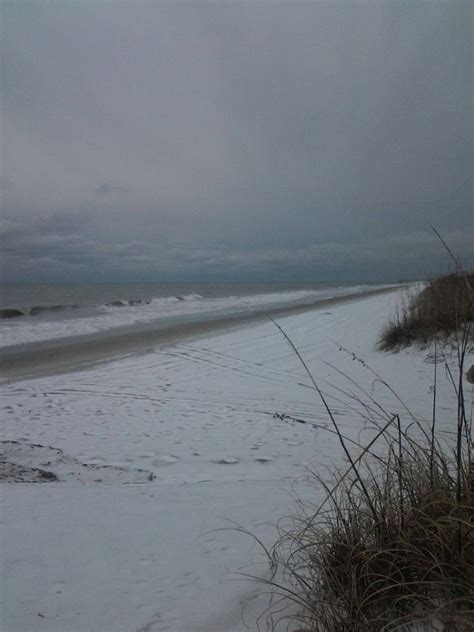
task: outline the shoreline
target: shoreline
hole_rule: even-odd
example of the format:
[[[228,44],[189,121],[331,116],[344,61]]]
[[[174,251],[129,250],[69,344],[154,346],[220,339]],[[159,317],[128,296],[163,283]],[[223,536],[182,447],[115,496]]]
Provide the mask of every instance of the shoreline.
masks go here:
[[[322,299],[310,304],[276,308],[256,313],[243,314],[212,318],[200,321],[175,324],[157,328],[156,324],[123,329],[106,333],[90,334],[69,339],[56,339],[5,347],[0,350],[0,376],[3,383],[79,370],[90,366],[115,360],[125,356],[146,353],[160,346],[164,346],[241,326],[254,324],[262,321],[269,317],[283,317],[365,299],[375,295],[389,293],[400,289],[401,285],[386,287],[328,299]]]

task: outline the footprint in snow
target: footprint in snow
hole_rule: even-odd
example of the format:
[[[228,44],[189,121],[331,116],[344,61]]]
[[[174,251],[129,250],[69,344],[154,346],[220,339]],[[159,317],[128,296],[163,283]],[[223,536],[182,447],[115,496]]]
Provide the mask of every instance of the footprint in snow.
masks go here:
[[[259,463],[265,463],[269,462],[273,460],[273,457],[261,456],[257,457],[255,457],[254,460],[255,461]]]

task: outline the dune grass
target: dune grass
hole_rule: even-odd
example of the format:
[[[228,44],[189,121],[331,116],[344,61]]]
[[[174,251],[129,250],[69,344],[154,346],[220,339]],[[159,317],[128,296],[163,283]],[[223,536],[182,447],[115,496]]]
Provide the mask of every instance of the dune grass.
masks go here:
[[[335,477],[332,488],[316,475],[316,483],[326,488],[328,501],[316,514],[295,518],[291,530],[280,531],[281,538],[272,553],[274,566],[279,567],[292,592],[288,597],[296,607],[289,619],[293,629],[321,632],[379,632],[383,630],[436,630],[465,631],[474,629],[474,520],[473,481],[468,468],[463,466],[459,482],[453,462],[437,449],[433,455],[403,433],[403,445],[394,439],[387,458],[381,463],[369,463],[368,457],[357,472],[364,477],[368,495],[362,492],[356,476],[351,473],[340,482],[341,473]]]
[[[389,323],[383,331],[379,341],[379,349],[386,351],[395,349],[415,343],[425,343],[438,336],[446,337],[458,330],[466,324],[474,320],[474,273],[467,273],[459,271],[458,272],[432,280],[419,294],[407,300],[397,314],[395,319]]]

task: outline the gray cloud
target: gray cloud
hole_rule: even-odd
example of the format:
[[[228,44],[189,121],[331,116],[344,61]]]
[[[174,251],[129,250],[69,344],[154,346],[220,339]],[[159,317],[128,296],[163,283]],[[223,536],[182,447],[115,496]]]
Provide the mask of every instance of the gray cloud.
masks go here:
[[[67,280],[73,272],[78,279],[87,279],[92,266],[98,279],[121,278],[128,280],[154,280],[159,274],[177,279],[198,279],[202,275],[211,280],[236,279],[296,279],[327,278],[357,280],[383,280],[388,275],[394,279],[418,276],[450,268],[450,261],[441,244],[429,231],[363,242],[328,242],[297,248],[270,247],[252,248],[244,246],[202,246],[189,240],[173,241],[157,234],[150,239],[106,240],[102,233],[94,237],[85,227],[78,231],[76,221],[58,226],[56,217],[32,222],[3,222],[0,245],[3,254],[2,261],[7,270],[14,270],[21,277],[27,279],[32,275],[39,280],[46,280],[52,276],[58,280]],[[469,251],[474,240],[474,229],[462,231],[452,230],[444,235],[455,253],[459,255]],[[98,227],[95,220],[91,227]]]
[[[95,191],[96,195],[102,196],[113,195],[121,195],[127,193],[127,188],[119,185],[113,185],[106,183],[104,183],[96,187]]]
[[[445,265],[445,255],[427,226],[434,223],[468,265],[474,263],[468,236],[472,236],[472,39],[470,2],[292,3],[85,3],[77,1],[65,3],[4,3],[2,40],[3,146],[2,202],[4,225],[2,265],[4,279],[92,279],[96,277],[147,279],[375,278],[425,275]]]

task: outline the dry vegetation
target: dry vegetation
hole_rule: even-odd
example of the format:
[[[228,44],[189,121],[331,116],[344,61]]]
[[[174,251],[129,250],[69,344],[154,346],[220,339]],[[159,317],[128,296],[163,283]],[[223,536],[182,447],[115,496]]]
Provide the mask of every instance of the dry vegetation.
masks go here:
[[[391,350],[417,342],[425,343],[437,336],[446,337],[474,319],[474,299],[473,295],[474,279],[474,273],[464,273],[460,272],[441,277],[432,281],[414,298],[408,299],[395,318],[383,331],[379,344],[381,350]]]
[[[367,457],[356,473],[352,472],[342,481],[336,476],[332,490],[320,478],[318,483],[326,487],[328,498],[324,509],[294,520],[291,530],[282,532],[280,540],[272,553],[274,567],[281,569],[292,594],[286,595],[284,590],[279,593],[294,602],[296,608],[289,629],[316,632],[379,632],[383,630],[433,630],[466,631],[474,629],[474,505],[472,481],[466,461],[458,474],[452,462],[438,448],[432,455],[407,434],[403,434],[402,443],[392,438],[389,455],[383,462],[375,464]],[[360,485],[359,476],[363,476],[366,492]]]

